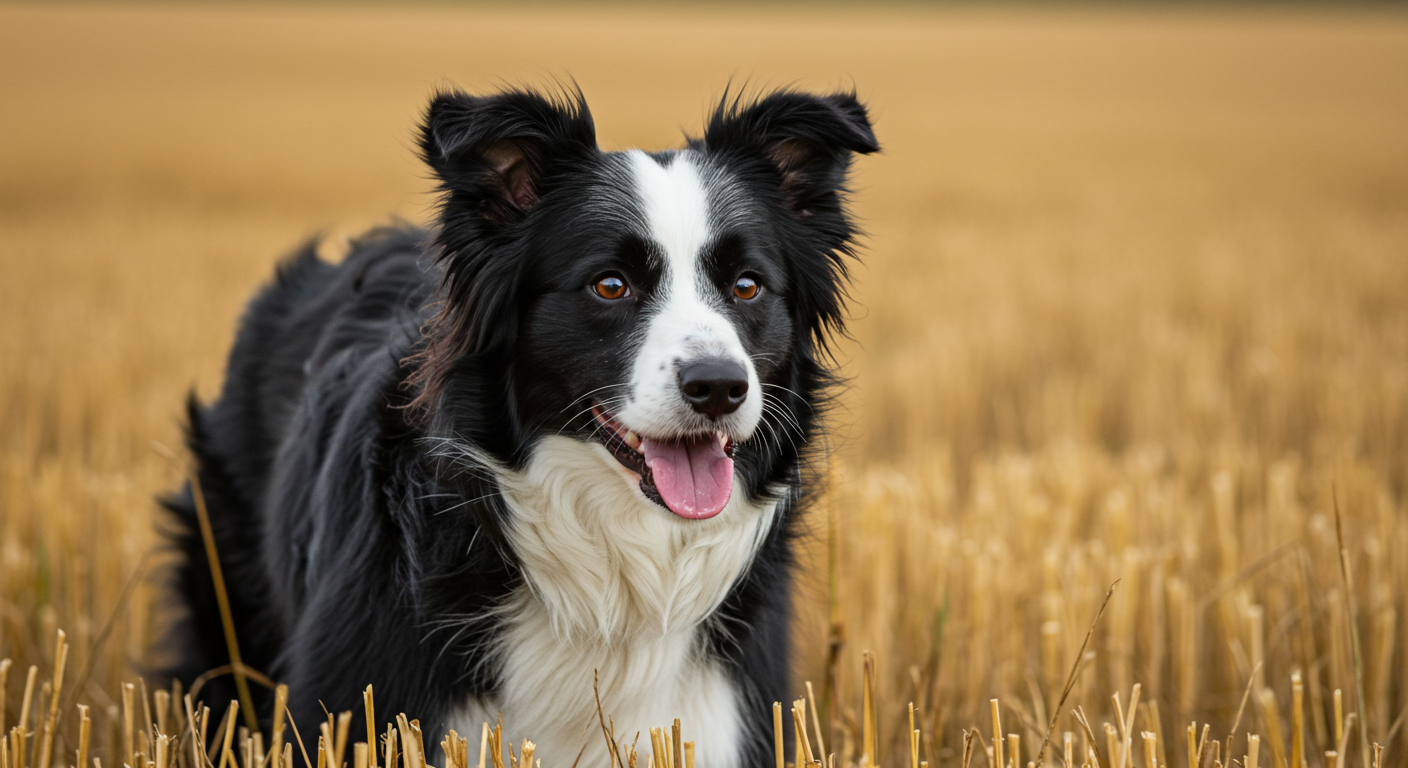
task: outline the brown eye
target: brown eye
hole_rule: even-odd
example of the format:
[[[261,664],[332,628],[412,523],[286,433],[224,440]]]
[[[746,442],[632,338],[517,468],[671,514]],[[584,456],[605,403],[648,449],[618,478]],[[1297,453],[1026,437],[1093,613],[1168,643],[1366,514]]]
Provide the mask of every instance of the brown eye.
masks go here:
[[[593,286],[593,291],[602,298],[612,300],[623,298],[629,294],[629,288],[623,278],[618,275],[608,275],[599,279]]]
[[[746,276],[742,276],[737,279],[733,288],[733,292],[736,297],[743,300],[750,300],[756,297],[759,291],[759,286],[754,278]]]

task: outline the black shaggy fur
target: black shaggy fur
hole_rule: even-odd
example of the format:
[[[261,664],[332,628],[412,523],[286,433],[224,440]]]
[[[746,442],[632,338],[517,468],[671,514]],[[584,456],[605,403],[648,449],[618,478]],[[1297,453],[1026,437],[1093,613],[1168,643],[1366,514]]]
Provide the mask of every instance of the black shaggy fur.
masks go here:
[[[659,276],[650,245],[619,225],[632,194],[619,179],[620,156],[597,149],[591,116],[580,96],[555,99],[524,90],[483,97],[447,92],[432,100],[422,132],[422,150],[445,192],[438,221],[429,232],[403,226],[369,232],[336,266],[318,259],[311,244],[291,256],[245,311],[219,399],[207,406],[191,401],[189,434],[222,563],[244,662],[291,687],[290,710],[306,733],[330,711],[358,708],[363,687],[374,683],[379,712],[419,716],[426,734],[440,734],[447,713],[470,697],[494,693],[498,672],[483,650],[497,625],[479,621],[451,639],[437,629],[443,616],[481,614],[521,583],[518,561],[502,533],[507,510],[491,477],[442,460],[436,441],[450,437],[476,446],[509,467],[522,467],[540,436],[566,431],[591,440],[590,416],[563,421],[598,383],[620,381],[629,362],[624,342],[644,311],[606,307],[581,290],[606,263],[647,287]],[[805,449],[814,434],[828,384],[827,336],[841,328],[843,288],[854,229],[844,210],[845,177],[851,154],[878,150],[865,110],[852,95],[817,96],[784,91],[756,101],[725,100],[691,148],[733,175],[753,214],[717,244],[709,262],[724,271],[748,264],[773,289],[767,302],[739,312],[735,323],[748,350],[766,352],[758,374],[796,419],[771,418],[774,438],[737,445],[735,463],[752,497],[763,497],[770,485],[788,488],[784,508],[754,563],[707,626],[709,652],[724,660],[751,711],[740,720],[761,726],[766,704],[793,694],[787,676],[792,542],[804,493]],[[178,660],[167,672],[186,681],[229,661],[189,486],[167,503],[181,524],[176,543],[185,556],[175,580],[190,618],[175,633]],[[770,737],[762,727],[748,739],[743,765],[761,764],[770,753]],[[234,696],[228,676],[209,683],[202,698],[223,703]],[[267,721],[269,695],[258,704]]]

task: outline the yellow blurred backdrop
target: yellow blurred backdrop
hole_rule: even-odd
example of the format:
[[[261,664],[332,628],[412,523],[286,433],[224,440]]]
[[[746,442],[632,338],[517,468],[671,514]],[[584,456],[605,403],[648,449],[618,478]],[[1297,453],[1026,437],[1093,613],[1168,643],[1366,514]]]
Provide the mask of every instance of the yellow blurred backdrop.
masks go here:
[[[816,511],[797,623],[797,678],[823,682],[832,623],[841,639],[837,752],[855,761],[861,650],[876,651],[880,734],[902,761],[907,702],[918,702],[927,761],[956,762],[964,728],[989,727],[988,699],[998,698],[1031,759],[1106,589],[1120,579],[1071,697],[1095,722],[1113,718],[1109,694],[1142,684],[1139,728],[1156,733],[1164,764],[1175,758],[1189,721],[1210,722],[1224,739],[1250,689],[1240,727],[1291,750],[1292,670],[1301,673],[1310,764],[1334,746],[1333,691],[1340,688],[1369,737],[1403,756],[1408,681],[1408,259],[1408,15],[1390,7],[950,4],[100,4],[0,4],[0,658],[50,665],[55,627],[69,631],[77,697],[110,716],[120,681],[134,678],[161,623],[146,574],[160,557],[153,495],[177,485],[182,400],[188,389],[213,396],[242,305],[294,243],[317,232],[334,258],[346,236],[391,219],[426,220],[430,185],[413,152],[413,128],[432,90],[451,83],[473,91],[574,79],[591,103],[603,147],[667,148],[695,130],[726,86],[854,88],[871,107],[884,153],[857,162],[854,207],[868,233],[852,294],[852,339],[840,349],[849,384],[830,430],[832,493]],[[1345,589],[1333,525],[1338,500],[1354,592]],[[1080,728],[1064,711],[1056,734]]]

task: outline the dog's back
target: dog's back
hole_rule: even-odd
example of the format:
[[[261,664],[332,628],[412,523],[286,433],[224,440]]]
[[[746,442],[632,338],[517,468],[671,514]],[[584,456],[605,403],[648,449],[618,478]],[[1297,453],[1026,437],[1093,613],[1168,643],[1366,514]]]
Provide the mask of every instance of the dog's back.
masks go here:
[[[236,337],[219,399],[204,408],[192,398],[189,404],[189,443],[197,461],[200,491],[214,531],[243,662],[254,669],[271,673],[278,665],[292,616],[303,609],[303,584],[308,566],[307,533],[317,523],[305,517],[310,507],[288,506],[271,515],[268,506],[281,498],[291,480],[311,485],[311,478],[291,470],[290,462],[316,467],[317,455],[333,449],[337,436],[327,430],[309,435],[308,416],[319,413],[324,427],[333,426],[326,407],[307,408],[309,398],[320,398],[328,404],[355,401],[358,391],[388,383],[354,375],[358,368],[396,362],[394,349],[408,350],[421,322],[420,312],[434,283],[421,265],[424,232],[409,228],[377,230],[355,242],[344,262],[334,265],[319,258],[313,241],[292,254],[247,308]],[[168,672],[188,681],[227,663],[229,655],[215,590],[197,518],[196,500],[189,485],[166,503],[180,523],[173,539],[183,555],[174,580],[190,616],[172,632]],[[235,692],[227,676],[210,680],[203,696],[210,701],[230,700]]]

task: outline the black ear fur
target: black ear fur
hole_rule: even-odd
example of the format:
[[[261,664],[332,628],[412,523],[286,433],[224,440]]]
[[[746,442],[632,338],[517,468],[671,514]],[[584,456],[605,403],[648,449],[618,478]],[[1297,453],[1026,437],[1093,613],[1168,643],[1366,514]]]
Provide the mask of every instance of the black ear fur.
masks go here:
[[[527,90],[511,90],[481,98],[458,91],[442,91],[433,98],[422,126],[420,143],[423,157],[440,178],[447,195],[446,204],[469,209],[491,223],[508,223],[518,219],[538,202],[544,177],[554,164],[596,150],[594,123],[580,91],[555,100]]]
[[[790,90],[773,93],[755,102],[747,103],[737,96],[723,99],[710,119],[703,142],[708,151],[748,153],[764,158],[776,169],[788,205],[799,218],[812,215],[814,205],[823,204],[843,188],[851,153],[867,154],[880,151],[866,109],[852,92],[819,96]]]
[[[440,92],[432,100],[422,126],[420,141],[423,158],[441,180],[440,222],[434,237],[435,258],[442,266],[437,310],[423,329],[426,342],[409,360],[414,370],[406,384],[417,392],[412,408],[423,416],[437,400],[451,368],[462,355],[508,346],[516,333],[516,290],[525,259],[520,251],[513,225],[522,220],[551,189],[554,173],[598,152],[593,122],[580,90],[554,99],[528,90],[512,90],[480,98],[457,91]]]

